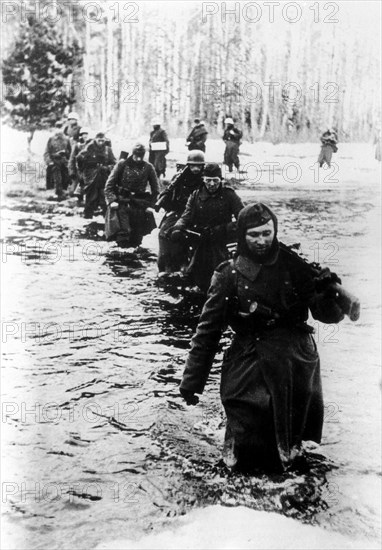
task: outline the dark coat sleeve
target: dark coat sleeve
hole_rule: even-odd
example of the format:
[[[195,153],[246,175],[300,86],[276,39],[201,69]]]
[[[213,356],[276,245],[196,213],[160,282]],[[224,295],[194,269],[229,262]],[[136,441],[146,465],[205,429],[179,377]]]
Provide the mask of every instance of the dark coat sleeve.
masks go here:
[[[219,343],[221,336],[227,325],[226,317],[228,304],[228,299],[233,291],[233,286],[231,274],[232,268],[230,264],[222,264],[222,271],[217,270],[213,275],[207,298],[201,314],[196,332],[191,341],[191,349],[188,356],[185,369],[180,387],[183,389],[198,393],[202,393],[208,378]]]
[[[159,194],[159,190],[158,179],[154,168],[153,165],[149,164],[149,166],[148,179],[151,190],[151,194],[152,202],[155,203],[158,195]]]
[[[189,228],[192,224],[193,212],[196,195],[197,191],[194,191],[191,195],[188,200],[184,211],[182,215],[174,226],[174,230],[183,230]]]
[[[224,240],[229,242],[234,239],[231,238],[236,232],[236,222],[230,221],[227,223],[217,225],[212,228],[212,236],[218,240]],[[243,202],[234,190],[228,187],[226,188],[227,196],[228,200],[229,198],[231,212],[236,221],[239,213],[244,206]]]
[[[108,205],[113,202],[118,201],[117,192],[117,188],[116,190],[118,184],[126,161],[122,159],[115,165],[110,174],[105,185],[105,198]]]

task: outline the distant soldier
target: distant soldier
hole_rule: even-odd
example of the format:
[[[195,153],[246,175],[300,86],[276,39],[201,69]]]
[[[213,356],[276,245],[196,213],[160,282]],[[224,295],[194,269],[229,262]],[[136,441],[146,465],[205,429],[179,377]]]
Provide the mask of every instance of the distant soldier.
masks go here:
[[[106,211],[106,205],[104,192],[105,184],[112,168],[115,164],[116,160],[112,151],[105,143],[105,135],[102,131],[96,134],[95,139],[88,142],[76,157],[78,165],[83,172],[85,199],[84,217],[88,219],[92,218],[96,209],[100,207],[104,215]]]
[[[88,127],[81,127],[79,134],[79,140],[73,144],[69,162],[69,175],[72,181],[73,190],[72,194],[78,197],[81,202],[84,193],[83,188],[83,172],[78,163],[77,157],[80,152],[85,146],[87,144],[90,131]]]
[[[319,167],[321,168],[325,162],[330,168],[331,164],[332,154],[338,151],[337,145],[338,141],[337,128],[333,128],[325,131],[322,135],[320,139],[322,144],[320,153],[318,159]]]
[[[188,146],[188,150],[200,150],[205,152],[206,148],[206,141],[208,132],[205,127],[204,122],[199,119],[200,118],[195,118],[194,121],[195,125],[188,136],[186,140],[186,145]]]
[[[224,120],[226,127],[223,137],[223,141],[225,142],[226,146],[224,154],[224,164],[228,166],[230,172],[232,172],[234,165],[239,171],[240,163],[238,155],[241,142],[242,134],[241,130],[235,127],[234,122],[232,118],[229,117]]]
[[[186,167],[177,173],[166,189],[160,195],[156,207],[157,211],[162,207],[166,212],[160,224],[158,266],[159,272],[173,272],[178,271],[188,263],[188,246],[181,242],[174,242],[170,239],[173,227],[184,211],[188,200],[191,194],[203,185],[204,152],[195,149],[188,154]]]
[[[67,189],[69,183],[68,162],[71,151],[71,146],[69,138],[65,136],[62,130],[62,121],[57,121],[55,125],[56,129],[55,134],[48,139],[44,156],[44,160],[47,165],[46,180],[47,189],[53,189],[54,187],[58,199],[62,199],[64,195],[64,190]]]
[[[79,115],[75,112],[70,112],[68,115],[66,124],[65,124],[63,132],[68,137],[73,141],[71,142],[76,142],[79,140],[80,134]]]
[[[108,233],[108,240],[114,239],[120,247],[126,248],[131,247],[138,247],[141,243],[144,236],[150,233],[156,226],[154,217],[150,207],[154,206],[158,193],[158,180],[153,164],[143,161],[146,150],[143,144],[136,144],[132,151],[132,155],[125,159],[119,160],[109,177],[105,189],[105,195],[109,209],[117,211],[118,223],[118,229],[113,236]],[[148,183],[150,187],[151,193],[145,191]]]
[[[189,243],[193,248],[193,254],[188,268],[188,272],[194,282],[202,291],[207,291],[213,271],[217,265],[228,258],[227,242],[236,241],[236,223],[232,220],[237,218],[239,213],[243,206],[241,199],[231,187],[223,186],[221,167],[215,163],[210,163],[205,166],[203,179],[204,185],[193,193],[188,200],[184,213],[175,225],[171,237],[176,242]]]
[[[169,142],[167,134],[165,130],[161,128],[161,121],[157,120],[153,120],[153,129],[150,134],[149,147],[149,162],[154,166],[158,179],[161,175],[165,176],[166,168],[166,156],[169,151]]]

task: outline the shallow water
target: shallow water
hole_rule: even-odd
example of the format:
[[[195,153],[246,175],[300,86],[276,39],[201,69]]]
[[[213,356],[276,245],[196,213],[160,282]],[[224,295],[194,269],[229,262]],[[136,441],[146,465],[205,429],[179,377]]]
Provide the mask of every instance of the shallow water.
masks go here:
[[[300,244],[304,254],[338,272],[347,288],[362,299],[362,316],[356,324],[347,319],[338,326],[316,325],[316,338],[321,356],[326,413],[323,446],[309,450],[293,472],[279,476],[253,476],[229,475],[219,459],[225,425],[218,390],[220,356],[230,337],[225,334],[206,390],[198,407],[187,407],[177,393],[189,344],[202,302],[176,276],[165,283],[158,281],[156,264],[157,232],[145,239],[140,253],[120,253],[102,239],[102,219],[87,224],[69,204],[46,201],[46,194],[33,198],[9,198],[2,212],[6,229],[2,251],[5,317],[3,324],[3,469],[3,497],[6,535],[13,548],[91,548],[103,540],[136,536],[159,525],[164,519],[208,503],[243,504],[261,510],[272,510],[354,536],[376,540],[379,535],[380,503],[380,352],[379,227],[380,213],[376,185],[349,185],[332,189],[277,187],[240,190],[243,199],[267,201],[279,215],[282,241]]]

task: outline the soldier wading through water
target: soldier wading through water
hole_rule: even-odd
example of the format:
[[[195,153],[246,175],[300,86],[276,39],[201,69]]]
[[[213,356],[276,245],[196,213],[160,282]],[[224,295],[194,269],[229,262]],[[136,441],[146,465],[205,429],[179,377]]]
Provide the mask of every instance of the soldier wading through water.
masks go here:
[[[76,158],[79,165],[83,171],[83,175],[85,198],[84,217],[88,219],[92,218],[97,208],[101,208],[103,216],[106,211],[106,205],[104,191],[106,181],[111,170],[115,164],[116,160],[110,146],[106,146],[106,140],[104,132],[97,132],[95,139],[90,141],[80,152]]]
[[[234,190],[230,187],[223,185],[221,169],[217,163],[210,163],[205,166],[203,178],[203,185],[197,190],[193,192],[188,201],[184,212],[174,227],[171,237],[174,242],[191,246],[193,250],[191,260],[188,266],[187,271],[193,283],[203,291],[207,291],[214,268],[228,257],[227,244],[236,240],[236,224],[233,217],[236,221],[239,212],[243,207],[243,203]]]
[[[119,246],[124,248],[137,247],[141,244],[143,237],[151,232],[157,226],[151,209],[155,204],[158,193],[158,180],[153,164],[143,161],[146,150],[143,144],[136,144],[133,149],[132,155],[119,161],[110,175],[106,185],[105,192],[108,208],[108,212],[105,222],[105,233],[108,240],[115,240]],[[147,183],[152,192],[146,192]]]
[[[304,439],[320,443],[323,424],[323,401],[319,359],[311,328],[306,324],[309,309],[315,319],[325,323],[339,323],[348,312],[340,298],[342,287],[338,286],[339,279],[327,269],[312,271],[311,266],[277,240],[277,218],[267,205],[260,203],[246,206],[238,215],[238,246],[235,258],[222,264],[216,269],[191,347],[179,391],[188,404],[196,404],[206,384],[223,331],[229,324],[235,334],[229,349],[225,352],[221,372],[221,397],[227,418],[223,455],[227,465],[247,471],[257,467],[276,470],[288,467],[296,456]]]
[[[188,154],[186,167],[175,175],[173,179],[168,186],[160,195],[156,206],[156,210],[163,208],[166,212],[160,224],[159,239],[158,271],[167,273],[179,271],[189,262],[187,241],[175,242],[171,239],[171,234],[174,226],[184,211],[188,200],[191,194],[203,185],[204,153],[198,150],[193,150]]]

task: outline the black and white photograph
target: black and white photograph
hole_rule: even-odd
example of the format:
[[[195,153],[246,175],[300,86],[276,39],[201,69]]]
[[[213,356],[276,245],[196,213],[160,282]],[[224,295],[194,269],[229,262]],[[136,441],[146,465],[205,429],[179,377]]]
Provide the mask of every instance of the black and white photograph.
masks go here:
[[[381,3],[377,0],[301,1],[1,0],[1,472],[1,548],[7,550],[148,550],[164,549],[371,550],[381,548],[381,410]]]

